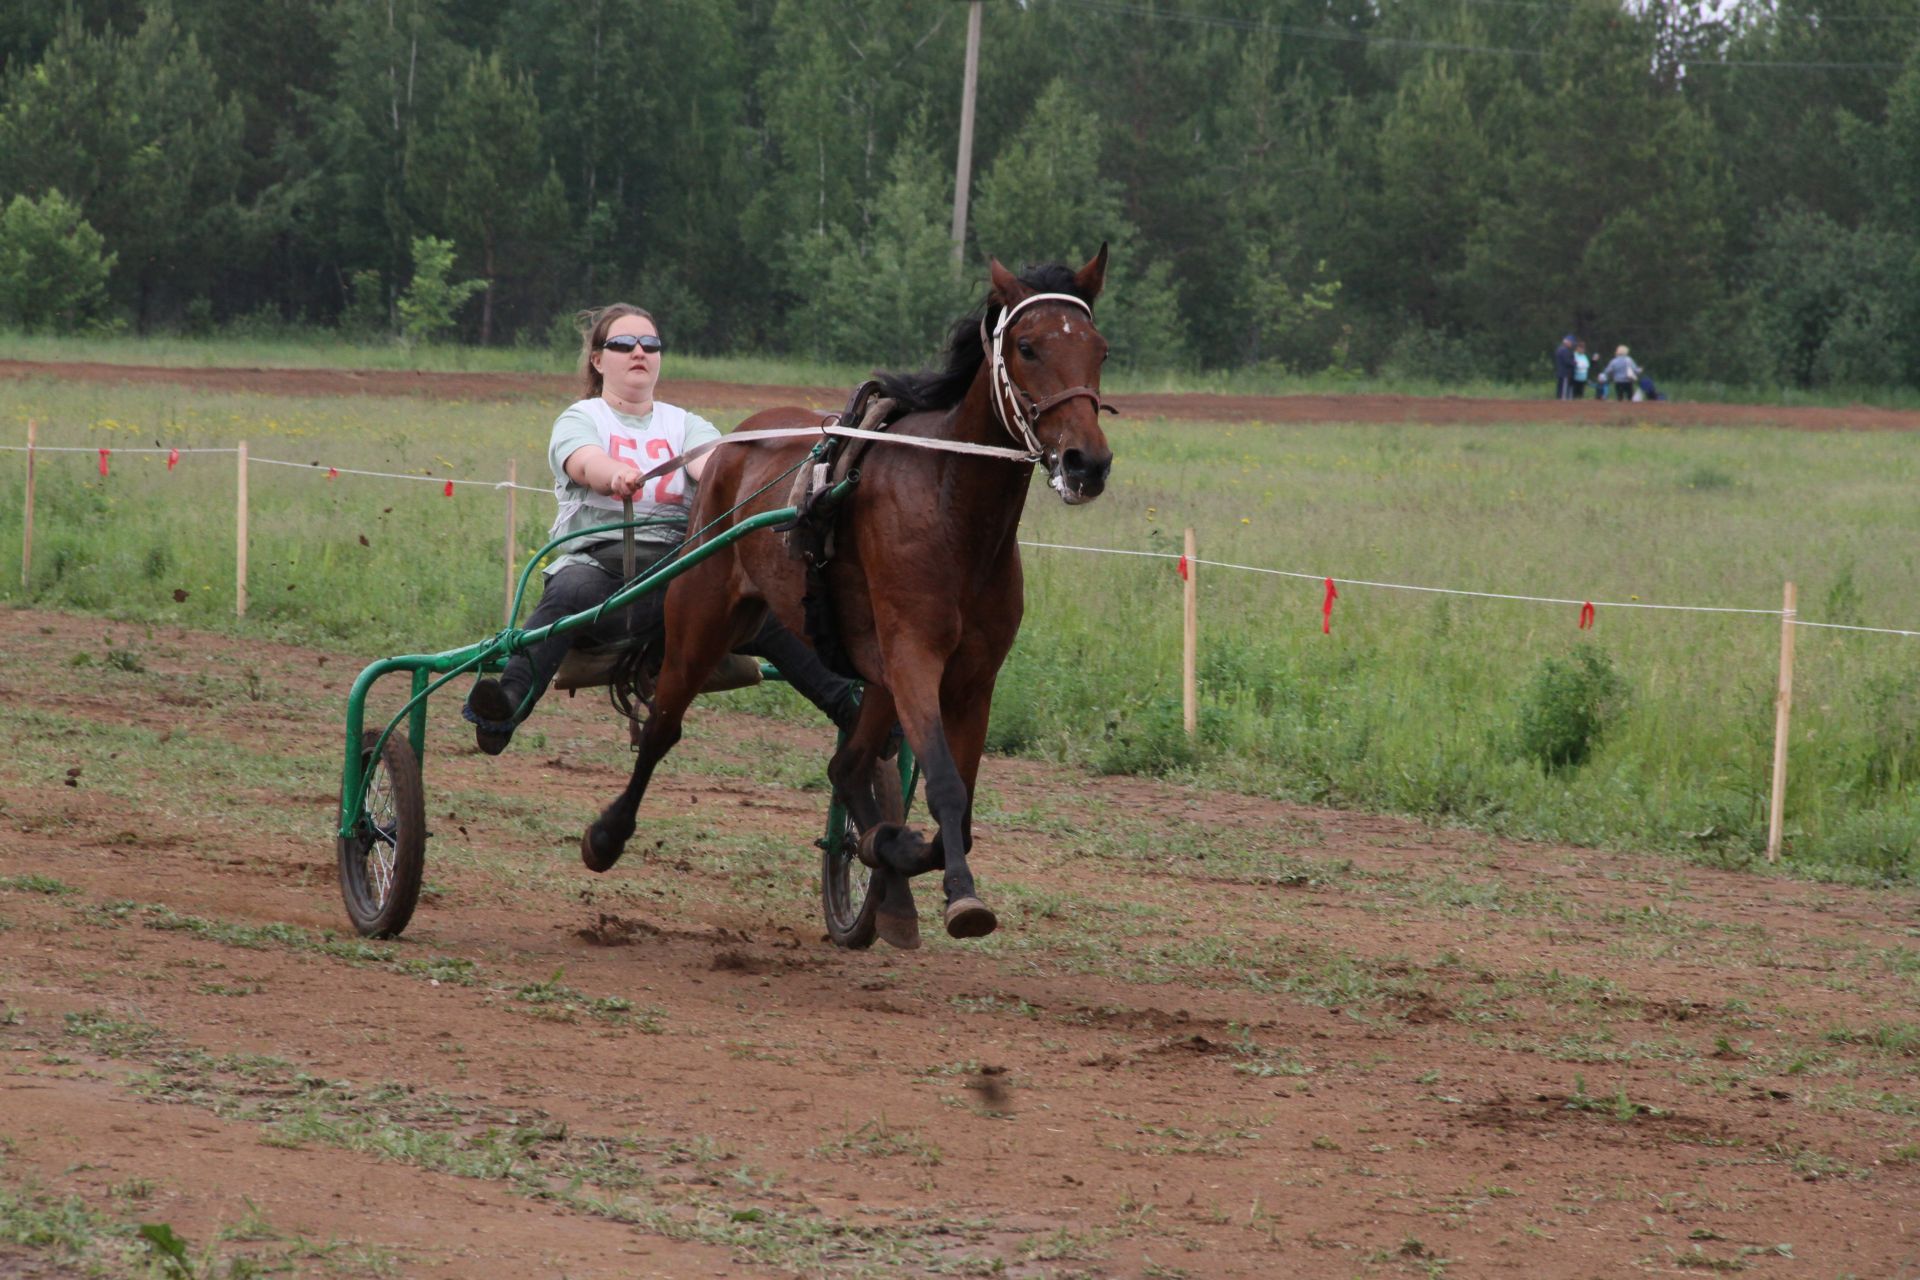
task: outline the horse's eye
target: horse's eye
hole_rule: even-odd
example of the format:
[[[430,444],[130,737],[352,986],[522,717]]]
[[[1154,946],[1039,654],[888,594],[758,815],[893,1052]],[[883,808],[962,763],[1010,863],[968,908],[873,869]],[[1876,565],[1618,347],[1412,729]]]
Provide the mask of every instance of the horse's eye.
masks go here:
[[[1017,340],[1016,347],[1021,356],[1028,359],[1033,359],[1035,355],[1034,350],[1030,342],[1023,338]]]

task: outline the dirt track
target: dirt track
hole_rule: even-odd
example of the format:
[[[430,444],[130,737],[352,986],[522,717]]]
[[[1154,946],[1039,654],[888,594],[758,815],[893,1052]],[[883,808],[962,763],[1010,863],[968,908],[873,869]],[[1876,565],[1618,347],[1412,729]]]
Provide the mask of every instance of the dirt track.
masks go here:
[[[102,1223],[166,1222],[193,1244],[311,1274],[503,1277],[873,1275],[1613,1277],[1637,1273],[1905,1277],[1920,1271],[1916,897],[1756,878],[1646,857],[1567,849],[999,759],[984,768],[977,865],[1004,927],[986,942],[849,954],[824,944],[812,893],[825,731],[706,706],[649,798],[633,853],[605,877],[578,865],[577,832],[624,776],[623,737],[596,699],[550,700],[532,737],[497,761],[474,754],[450,696],[435,705],[428,752],[429,896],[399,944],[364,948],[342,932],[329,835],[343,692],[362,658],[56,614],[0,611],[0,854],[0,1192],[79,1196]],[[82,1275],[57,1248],[0,1244],[0,1275]]]
[[[1117,395],[1114,403],[1128,416],[1217,422],[1479,424],[1568,421],[1614,426],[1653,424],[1672,426],[1780,426],[1806,430],[1920,430],[1920,413],[1859,406],[1824,408],[1673,402],[1629,404],[1370,395],[1235,396],[1193,393]],[[307,369],[174,368],[87,363],[50,363],[0,360],[0,377],[160,383],[216,390],[307,396],[368,395],[430,395],[440,399],[527,398],[556,404],[578,392],[573,377],[490,373],[467,374]],[[822,409],[839,409],[848,389],[706,382],[672,378],[673,401],[692,408],[749,410],[796,403]]]

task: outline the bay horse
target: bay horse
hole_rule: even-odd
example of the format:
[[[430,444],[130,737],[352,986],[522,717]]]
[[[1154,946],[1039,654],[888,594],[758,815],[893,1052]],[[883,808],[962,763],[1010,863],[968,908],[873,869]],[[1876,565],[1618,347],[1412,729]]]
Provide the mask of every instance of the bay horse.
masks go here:
[[[824,572],[839,643],[866,684],[859,723],[829,764],[829,776],[862,835],[861,858],[873,869],[877,933],[895,946],[918,946],[918,929],[908,876],[943,867],[946,930],[957,939],[985,936],[998,925],[969,870],[972,803],[995,681],[1023,620],[1024,592],[1017,532],[1036,460],[1044,464],[1051,488],[1070,506],[1094,500],[1104,489],[1113,458],[1100,422],[1099,380],[1108,345],[1091,320],[1108,261],[1105,245],[1078,271],[1052,264],[1015,275],[991,259],[989,297],[951,329],[944,369],[879,378],[882,392],[910,411],[861,457],[859,480],[836,515],[836,552]],[[683,713],[711,670],[772,611],[790,631],[804,635],[805,571],[779,539],[754,534],[740,539],[676,576],[667,587],[663,660],[631,780],[582,837],[583,862],[604,872],[621,856],[654,768],[681,737]],[[787,480],[811,447],[807,439],[760,439],[714,450],[705,467],[689,526],[712,533],[789,501]],[[896,720],[919,759],[937,835],[931,843],[887,812],[873,779]],[[737,433],[802,427],[815,443],[831,417],[798,407],[765,410],[740,423]],[[949,444],[912,446],[913,437]]]

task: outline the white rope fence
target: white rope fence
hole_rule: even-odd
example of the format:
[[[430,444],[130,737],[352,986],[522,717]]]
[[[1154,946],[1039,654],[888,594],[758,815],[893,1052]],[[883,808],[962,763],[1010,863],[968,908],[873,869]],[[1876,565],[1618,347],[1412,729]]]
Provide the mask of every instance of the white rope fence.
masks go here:
[[[1195,558],[1188,562],[1197,567],[1210,567],[1317,582],[1332,582],[1339,586],[1355,586],[1482,599],[1614,609],[1632,609],[1700,613],[1739,614],[1778,618],[1784,615],[1783,609],[1660,603],[1633,600],[1625,601],[1585,600],[1577,598],[1491,592],[1341,577]],[[1178,562],[1185,558],[1177,553],[1020,540],[1023,547],[1165,560]],[[1794,618],[1793,626],[1920,638],[1920,630],[1819,622]]]
[[[551,488],[521,485],[513,481],[488,481],[441,477],[416,473],[396,473],[341,467],[319,462],[302,462],[249,455],[250,463],[321,472],[329,478],[346,475],[500,490],[511,488],[532,493],[551,493]],[[0,451],[11,452],[105,454],[109,457],[120,454],[160,454],[176,458],[194,454],[237,455],[241,447],[186,447],[170,448],[148,447],[24,446],[0,445]]]
[[[1778,858],[1792,679],[1793,633],[1797,627],[1920,639],[1920,630],[1803,620],[1796,613],[1794,583],[1786,583],[1783,608],[1604,600],[1475,590],[1344,577],[1198,558],[1194,529],[1185,530],[1185,553],[1021,540],[1023,548],[1172,561],[1183,581],[1183,646],[1184,724],[1189,735],[1197,731],[1198,570],[1202,567],[1324,583],[1323,630],[1329,632],[1338,587],[1357,587],[1499,601],[1580,607],[1580,628],[1592,627],[1599,608],[1779,618],[1782,626],[1781,660],[1776,707],[1776,737],[1768,848],[1770,862]],[[37,424],[29,419],[26,446],[0,445],[0,451],[27,453],[22,545],[22,587],[30,587],[37,454],[84,454],[97,456],[101,477],[108,477],[113,454],[166,455],[168,471],[188,455],[231,455],[237,458],[236,616],[244,616],[247,608],[247,470],[249,463],[321,473],[327,479],[349,476],[435,484],[451,499],[457,486],[503,491],[506,497],[504,619],[509,626],[516,575],[516,493],[549,493],[548,488],[517,483],[517,463],[510,461],[506,480],[492,481],[390,472],[252,456],[245,441],[226,447],[41,446],[36,442]]]

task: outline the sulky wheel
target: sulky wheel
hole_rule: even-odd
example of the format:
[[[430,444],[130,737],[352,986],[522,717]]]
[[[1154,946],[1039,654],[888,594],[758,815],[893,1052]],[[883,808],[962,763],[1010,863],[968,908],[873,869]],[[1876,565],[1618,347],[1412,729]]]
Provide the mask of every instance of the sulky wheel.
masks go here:
[[[821,841],[821,900],[829,936],[837,946],[859,950],[871,945],[876,935],[875,917],[880,895],[874,889],[871,870],[858,858],[857,849],[861,832],[836,791],[829,807],[826,835]],[[876,763],[876,797],[880,803],[885,822],[904,823],[918,776],[910,749],[901,744],[897,758]]]
[[[870,947],[876,935],[875,916],[879,895],[872,890],[872,872],[856,855],[859,833],[853,818],[836,794],[830,803],[825,837],[821,841],[821,896],[826,927],[831,940],[842,948],[859,949]]]
[[[380,731],[366,730],[362,743],[363,815],[353,834],[338,838],[339,880],[347,912],[360,935],[386,939],[400,935],[412,916],[422,884],[426,830],[420,765],[404,734],[390,733],[377,761],[370,756]]]

